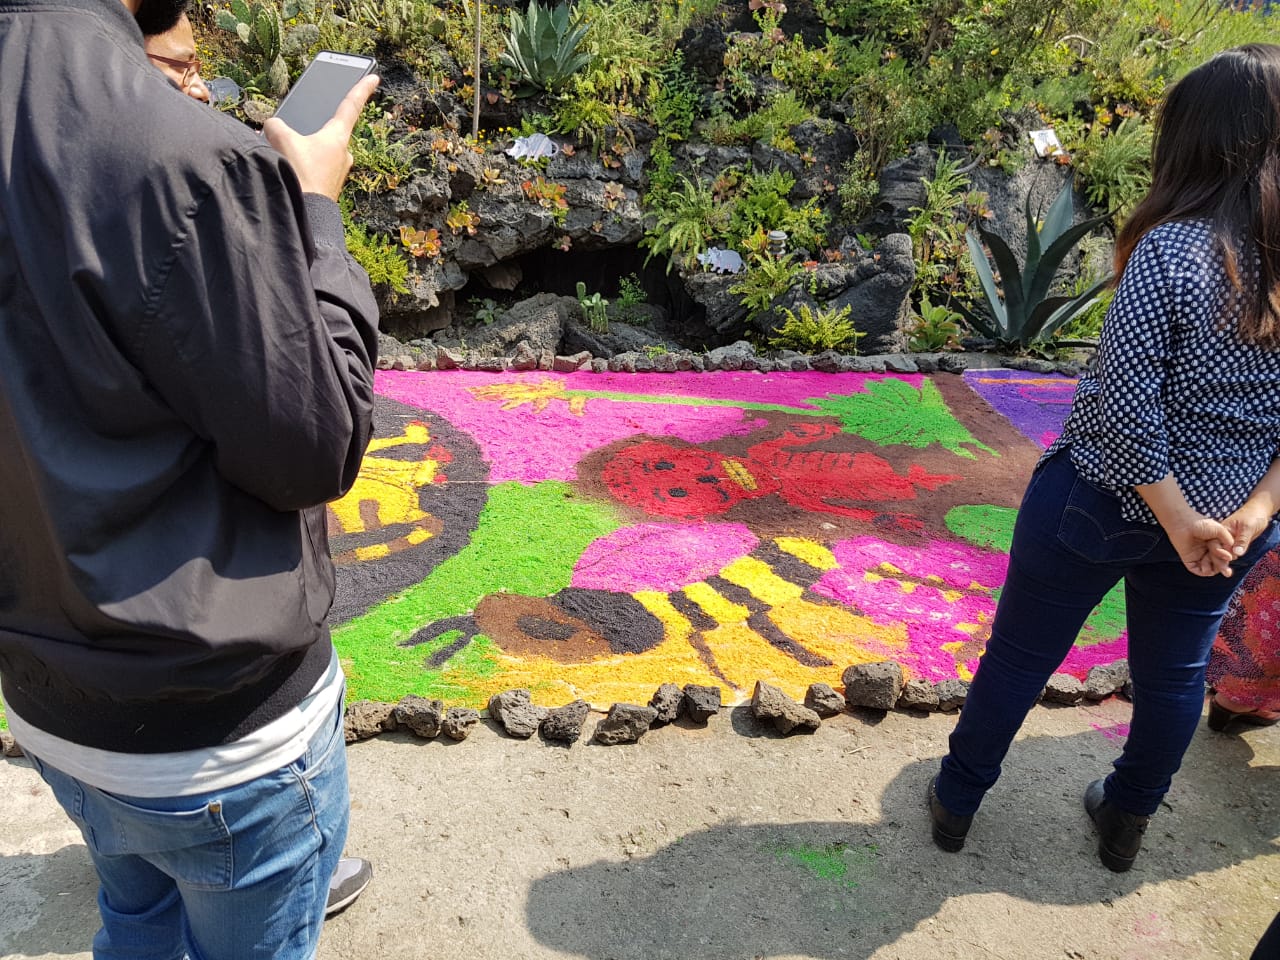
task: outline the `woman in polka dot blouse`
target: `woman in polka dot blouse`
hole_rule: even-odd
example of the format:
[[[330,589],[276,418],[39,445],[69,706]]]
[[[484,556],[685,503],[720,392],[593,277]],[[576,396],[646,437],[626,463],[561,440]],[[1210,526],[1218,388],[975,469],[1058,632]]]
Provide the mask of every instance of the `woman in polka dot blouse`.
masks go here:
[[[1170,90],[1158,118],[1151,190],[1118,235],[1118,290],[1105,322],[1095,368],[1080,380],[1064,433],[1039,462],[1027,488],[1014,533],[1008,575],[985,653],[928,799],[935,841],[946,850],[959,850],[984,794],[997,780],[1006,751],[1032,704],[1070,649],[1087,615],[1119,580],[1125,585],[1134,704],[1130,735],[1111,775],[1089,784],[1083,800],[1100,836],[1099,857],[1113,871],[1129,870],[1138,852],[1147,823],[1167,791],[1201,716],[1207,655],[1236,583],[1280,538],[1274,515],[1280,507],[1280,226],[1280,45],[1250,45],[1223,52],[1187,75]]]

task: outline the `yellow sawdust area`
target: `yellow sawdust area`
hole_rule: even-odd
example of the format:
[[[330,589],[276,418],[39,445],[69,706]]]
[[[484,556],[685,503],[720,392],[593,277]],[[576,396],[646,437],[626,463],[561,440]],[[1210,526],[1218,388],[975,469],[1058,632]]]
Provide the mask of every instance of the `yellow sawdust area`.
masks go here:
[[[724,613],[736,606],[742,617],[696,634],[688,619],[674,607],[665,593],[645,592],[634,595],[665,627],[666,640],[640,654],[621,654],[576,664],[548,658],[498,656],[498,668],[483,696],[513,688],[529,688],[540,705],[557,706],[578,699],[581,690],[592,690],[592,705],[603,710],[614,702],[646,703],[661,683],[719,685],[726,705],[750,698],[756,680],[764,680],[800,701],[813,682],[823,682],[840,689],[843,670],[851,664],[881,660],[907,648],[905,627],[877,625],[844,609],[797,598],[775,607],[769,615],[780,631],[812,653],[832,661],[829,667],[808,666],[770,643],[745,622],[745,608],[723,602],[716,608]],[[718,676],[695,645],[695,638],[724,677]]]

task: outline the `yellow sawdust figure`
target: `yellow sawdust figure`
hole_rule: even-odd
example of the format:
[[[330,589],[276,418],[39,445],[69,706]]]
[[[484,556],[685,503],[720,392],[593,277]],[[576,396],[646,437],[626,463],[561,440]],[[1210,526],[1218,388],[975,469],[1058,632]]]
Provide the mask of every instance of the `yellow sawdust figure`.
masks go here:
[[[403,434],[397,437],[373,439],[370,443],[356,482],[345,496],[329,505],[330,534],[360,534],[394,526],[409,525],[414,529],[392,541],[359,547],[336,555],[334,560],[340,563],[378,559],[426,541],[438,531],[438,521],[420,508],[419,488],[435,482],[441,465],[438,459],[403,460],[370,455],[376,452],[407,445],[423,445],[431,440],[425,424],[415,422],[407,425]]]
[[[567,395],[563,382],[545,378],[537,383],[509,383],[469,388],[469,392],[478,400],[489,401],[505,400],[500,409],[505,411],[515,409],[525,404],[531,404],[533,413],[539,413],[546,409],[552,400],[562,400],[568,403],[569,411],[576,416],[583,416],[587,397]]]

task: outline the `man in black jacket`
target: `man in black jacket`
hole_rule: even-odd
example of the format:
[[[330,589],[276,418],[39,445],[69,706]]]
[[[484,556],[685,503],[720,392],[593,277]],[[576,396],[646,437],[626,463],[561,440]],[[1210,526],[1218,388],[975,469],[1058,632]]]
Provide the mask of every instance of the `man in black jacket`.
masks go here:
[[[183,6],[165,0],[0,0],[0,419],[0,673],[11,728],[84,835],[102,882],[95,958],[313,957],[331,876],[345,840],[348,807],[341,717],[342,677],[324,622],[334,591],[322,506],[352,484],[369,437],[377,314],[367,278],[345,252],[336,198],[351,163],[346,141],[377,80],[362,82],[323,131],[305,139],[273,120],[262,137],[183,95],[146,61],[133,11],[149,34],[171,27]]]

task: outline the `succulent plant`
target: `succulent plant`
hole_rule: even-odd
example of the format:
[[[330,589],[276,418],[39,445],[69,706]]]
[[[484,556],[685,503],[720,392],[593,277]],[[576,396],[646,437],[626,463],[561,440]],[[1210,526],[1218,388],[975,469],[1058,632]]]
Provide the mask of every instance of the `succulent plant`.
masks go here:
[[[1048,339],[1060,328],[1091,305],[1111,277],[1104,278],[1077,295],[1048,295],[1051,284],[1062,262],[1084,235],[1108,219],[1104,214],[1073,225],[1072,183],[1068,182],[1056,196],[1042,222],[1038,223],[1032,212],[1029,196],[1026,204],[1027,246],[1022,269],[1004,239],[982,227],[966,232],[968,248],[982,288],[990,316],[961,307],[964,316],[979,333],[1005,344],[1023,348]],[[982,246],[984,242],[1000,275],[999,285]]]
[[[515,70],[528,86],[552,91],[564,84],[571,76],[590,62],[590,54],[577,51],[589,28],[577,18],[572,18],[568,4],[562,3],[551,9],[533,0],[524,15],[513,9],[509,15],[509,33],[501,63]]]

